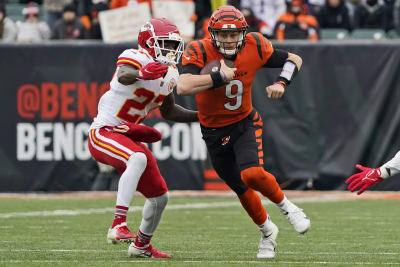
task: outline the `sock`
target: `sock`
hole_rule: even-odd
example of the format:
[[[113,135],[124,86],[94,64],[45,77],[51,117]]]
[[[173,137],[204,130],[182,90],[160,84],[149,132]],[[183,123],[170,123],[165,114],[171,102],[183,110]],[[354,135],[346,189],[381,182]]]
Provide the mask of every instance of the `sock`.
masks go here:
[[[114,221],[112,225],[112,228],[122,223],[126,222],[127,212],[128,214],[129,207],[120,206],[116,205],[116,208],[114,217]]]
[[[293,210],[297,208],[293,203],[284,196],[284,198],[281,202],[276,204],[279,209],[283,212],[285,213]]]
[[[142,220],[140,225],[139,230],[147,235],[151,236],[153,235],[161,220],[163,213],[168,201],[169,195],[168,191],[162,195],[157,197],[152,198],[148,198],[145,203],[142,214]]]
[[[271,220],[269,215],[268,214],[266,221],[265,219],[264,223],[257,225],[259,229],[264,236],[267,236],[271,234]]]
[[[243,194],[238,196],[241,203],[243,207],[251,218],[255,224],[259,225],[265,222],[267,218],[267,214],[266,211],[262,205],[261,200],[257,193],[253,190],[250,188]]]
[[[138,247],[147,247],[151,241],[152,235],[148,235],[141,232],[139,228],[135,241],[135,246]]]
[[[271,174],[267,172],[261,167],[251,167],[246,169],[241,172],[241,177],[244,183],[249,187],[259,192],[266,197],[276,204],[282,202],[283,198],[284,198],[284,194],[276,181],[276,178]]]
[[[119,181],[118,185],[118,189],[116,205],[118,206],[129,207],[134,194],[141,176],[145,169],[147,165],[147,158],[145,154],[141,152],[138,152],[131,155],[126,165],[126,169],[122,174]]]

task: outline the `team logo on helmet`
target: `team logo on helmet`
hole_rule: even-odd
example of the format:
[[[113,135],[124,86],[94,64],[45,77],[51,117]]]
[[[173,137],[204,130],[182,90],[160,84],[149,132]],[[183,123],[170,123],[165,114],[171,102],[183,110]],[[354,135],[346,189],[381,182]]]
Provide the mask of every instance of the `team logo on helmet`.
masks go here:
[[[230,57],[236,54],[244,47],[245,43],[245,37],[247,32],[248,26],[244,16],[239,10],[232,6],[223,6],[216,10],[212,15],[209,22],[208,30],[211,36],[212,42],[214,47],[222,54],[226,57]],[[225,49],[224,43],[218,37],[218,33],[223,31],[234,32],[239,32],[239,38],[236,44],[235,49]]]
[[[183,39],[180,35],[179,31],[175,25],[171,22],[164,18],[159,19],[152,19],[142,26],[138,36],[138,44],[139,48],[148,52],[154,59],[162,64],[167,65],[176,65],[179,61],[184,49],[184,43]],[[171,43],[173,48],[171,48]]]

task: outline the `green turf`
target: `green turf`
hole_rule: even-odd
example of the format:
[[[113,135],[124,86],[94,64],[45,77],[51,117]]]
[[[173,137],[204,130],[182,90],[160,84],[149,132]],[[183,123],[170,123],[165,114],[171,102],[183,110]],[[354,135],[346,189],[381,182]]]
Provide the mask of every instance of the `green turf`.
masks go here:
[[[259,260],[255,257],[260,234],[250,219],[234,198],[171,198],[168,205],[171,209],[167,210],[152,242],[154,246],[173,255],[172,260],[142,259],[132,259],[127,257],[127,244],[112,245],[106,244],[106,233],[113,216],[114,199],[31,199],[27,200],[15,199],[0,199],[0,266],[233,266],[352,266],[356,265],[379,266],[400,266],[400,200],[356,200],[329,202],[316,202],[298,203],[312,220],[312,229],[305,235],[298,235],[274,206],[267,204],[266,208],[279,228],[278,245],[276,257],[272,260]],[[29,215],[34,211],[74,210],[94,212],[90,214],[47,216],[35,213],[31,216],[4,218],[5,214]],[[178,209],[176,205],[188,203],[207,203],[211,204],[225,202],[233,206],[192,209],[188,208]],[[128,217],[128,224],[134,232],[140,222],[140,211],[132,211]],[[144,198],[135,198],[132,206],[141,206],[144,202]]]

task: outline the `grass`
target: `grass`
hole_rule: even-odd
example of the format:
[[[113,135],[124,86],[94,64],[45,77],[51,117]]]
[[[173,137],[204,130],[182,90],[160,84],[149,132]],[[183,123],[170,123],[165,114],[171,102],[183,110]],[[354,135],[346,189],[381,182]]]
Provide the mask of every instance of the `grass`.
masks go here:
[[[260,233],[235,198],[171,198],[159,228],[152,242],[153,246],[172,254],[172,260],[146,259],[132,259],[127,257],[127,244],[111,245],[106,243],[106,233],[113,216],[114,199],[0,199],[0,266],[236,266],[352,266],[357,265],[380,266],[400,266],[400,200],[354,200],[298,203],[312,220],[312,228],[306,235],[298,235],[274,205],[266,205],[267,210],[279,228],[278,245],[276,257],[272,260],[257,260],[256,255]],[[137,209],[129,213],[128,224],[134,233],[137,229],[142,215]],[[198,208],[182,207],[177,205],[205,203],[211,205]],[[73,215],[53,214],[57,210],[75,210],[78,214]],[[133,206],[143,206],[144,198],[134,198]],[[45,210],[49,213],[37,213]],[[221,203],[226,205],[214,206]]]

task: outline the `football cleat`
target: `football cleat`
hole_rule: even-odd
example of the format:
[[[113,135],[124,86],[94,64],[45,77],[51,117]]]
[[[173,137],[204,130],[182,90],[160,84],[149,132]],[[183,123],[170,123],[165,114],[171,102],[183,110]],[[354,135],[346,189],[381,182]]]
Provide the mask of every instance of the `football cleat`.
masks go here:
[[[276,240],[279,231],[277,226],[273,223],[271,221],[271,230],[266,234],[262,234],[261,240],[260,240],[258,248],[259,250],[257,254],[257,258],[262,259],[269,259],[274,258],[275,254],[275,249],[277,245]]]
[[[310,220],[305,214],[302,209],[298,208],[296,205],[292,204],[292,208],[291,209],[287,211],[281,210],[282,214],[287,218],[289,222],[294,228],[297,233],[303,234],[308,231],[311,225]]]
[[[108,243],[117,244],[121,242],[133,242],[135,238],[135,237],[130,231],[127,226],[126,222],[125,222],[112,227],[114,228],[109,228],[107,236],[107,241]]]
[[[151,258],[170,258],[172,257],[168,254],[160,251],[154,248],[150,245],[148,245],[144,247],[138,247],[133,243],[132,242],[128,249],[128,256],[131,257]]]

